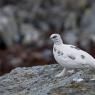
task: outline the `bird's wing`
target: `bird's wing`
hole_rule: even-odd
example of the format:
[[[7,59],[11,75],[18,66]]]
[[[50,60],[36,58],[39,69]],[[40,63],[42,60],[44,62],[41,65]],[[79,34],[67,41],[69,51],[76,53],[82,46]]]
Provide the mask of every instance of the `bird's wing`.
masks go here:
[[[95,59],[88,53],[80,49],[75,46],[71,45],[65,45],[65,47],[63,47],[63,52],[64,50],[66,54],[67,52],[67,56],[69,54],[71,56],[75,57],[78,61],[82,61],[83,62],[84,61],[86,63],[91,63],[92,59],[93,60]]]
[[[84,63],[85,64],[91,65],[90,66],[95,68],[95,59],[88,53],[87,52],[77,48],[76,46],[70,46],[70,48],[73,47],[71,51],[72,51],[72,54],[77,56],[78,59],[77,60]],[[74,49],[74,47],[75,47],[75,48]]]
[[[76,46],[72,45],[68,45],[70,48],[78,50],[82,50]]]

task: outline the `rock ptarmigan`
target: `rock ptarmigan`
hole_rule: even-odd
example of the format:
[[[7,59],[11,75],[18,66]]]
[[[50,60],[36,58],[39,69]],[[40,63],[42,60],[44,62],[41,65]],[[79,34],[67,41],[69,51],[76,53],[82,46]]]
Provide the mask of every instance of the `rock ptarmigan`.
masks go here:
[[[95,69],[95,60],[91,55],[84,51],[80,49],[75,46],[71,45],[63,44],[63,42],[59,34],[52,34],[50,37],[50,38],[54,43],[53,50],[53,54],[55,59],[60,65],[64,67],[64,68],[61,73],[60,72],[57,76],[56,74],[56,77],[66,76],[65,75],[68,69],[88,69],[86,68],[91,69]]]

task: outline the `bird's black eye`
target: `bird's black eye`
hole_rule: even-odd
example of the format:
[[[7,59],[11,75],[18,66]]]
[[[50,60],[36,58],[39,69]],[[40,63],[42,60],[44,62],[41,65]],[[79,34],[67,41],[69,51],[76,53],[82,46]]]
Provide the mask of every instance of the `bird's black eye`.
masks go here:
[[[58,36],[54,36],[51,38],[56,38]]]

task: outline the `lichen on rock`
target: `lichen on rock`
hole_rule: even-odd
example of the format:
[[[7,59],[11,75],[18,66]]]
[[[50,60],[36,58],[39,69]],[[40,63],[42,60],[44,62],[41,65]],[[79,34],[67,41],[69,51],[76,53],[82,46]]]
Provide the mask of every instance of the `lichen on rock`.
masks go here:
[[[20,68],[20,67],[13,70],[8,74],[4,75],[5,76],[0,77],[0,95],[89,95],[89,93],[95,93],[94,89],[95,85],[95,81],[86,83],[85,82],[77,84],[75,83],[72,84],[70,80],[74,77],[76,77],[77,74],[71,75],[72,76],[67,75],[65,78],[61,77],[59,78],[55,78],[55,75],[63,69],[57,64],[53,64],[51,65],[40,66],[30,67],[26,67]]]

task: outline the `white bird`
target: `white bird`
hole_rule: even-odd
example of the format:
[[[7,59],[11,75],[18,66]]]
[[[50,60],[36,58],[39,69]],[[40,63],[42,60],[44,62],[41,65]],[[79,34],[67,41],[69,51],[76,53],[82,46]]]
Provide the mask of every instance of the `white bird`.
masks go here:
[[[53,54],[55,59],[60,65],[64,67],[64,68],[61,73],[60,73],[57,75],[55,76],[58,77],[65,76],[68,69],[83,69],[81,70],[85,69],[83,70],[88,69],[92,69],[90,70],[95,69],[95,60],[91,55],[84,51],[76,47],[76,46],[64,44],[59,34],[52,34],[50,37],[50,39],[54,42],[53,49]]]

